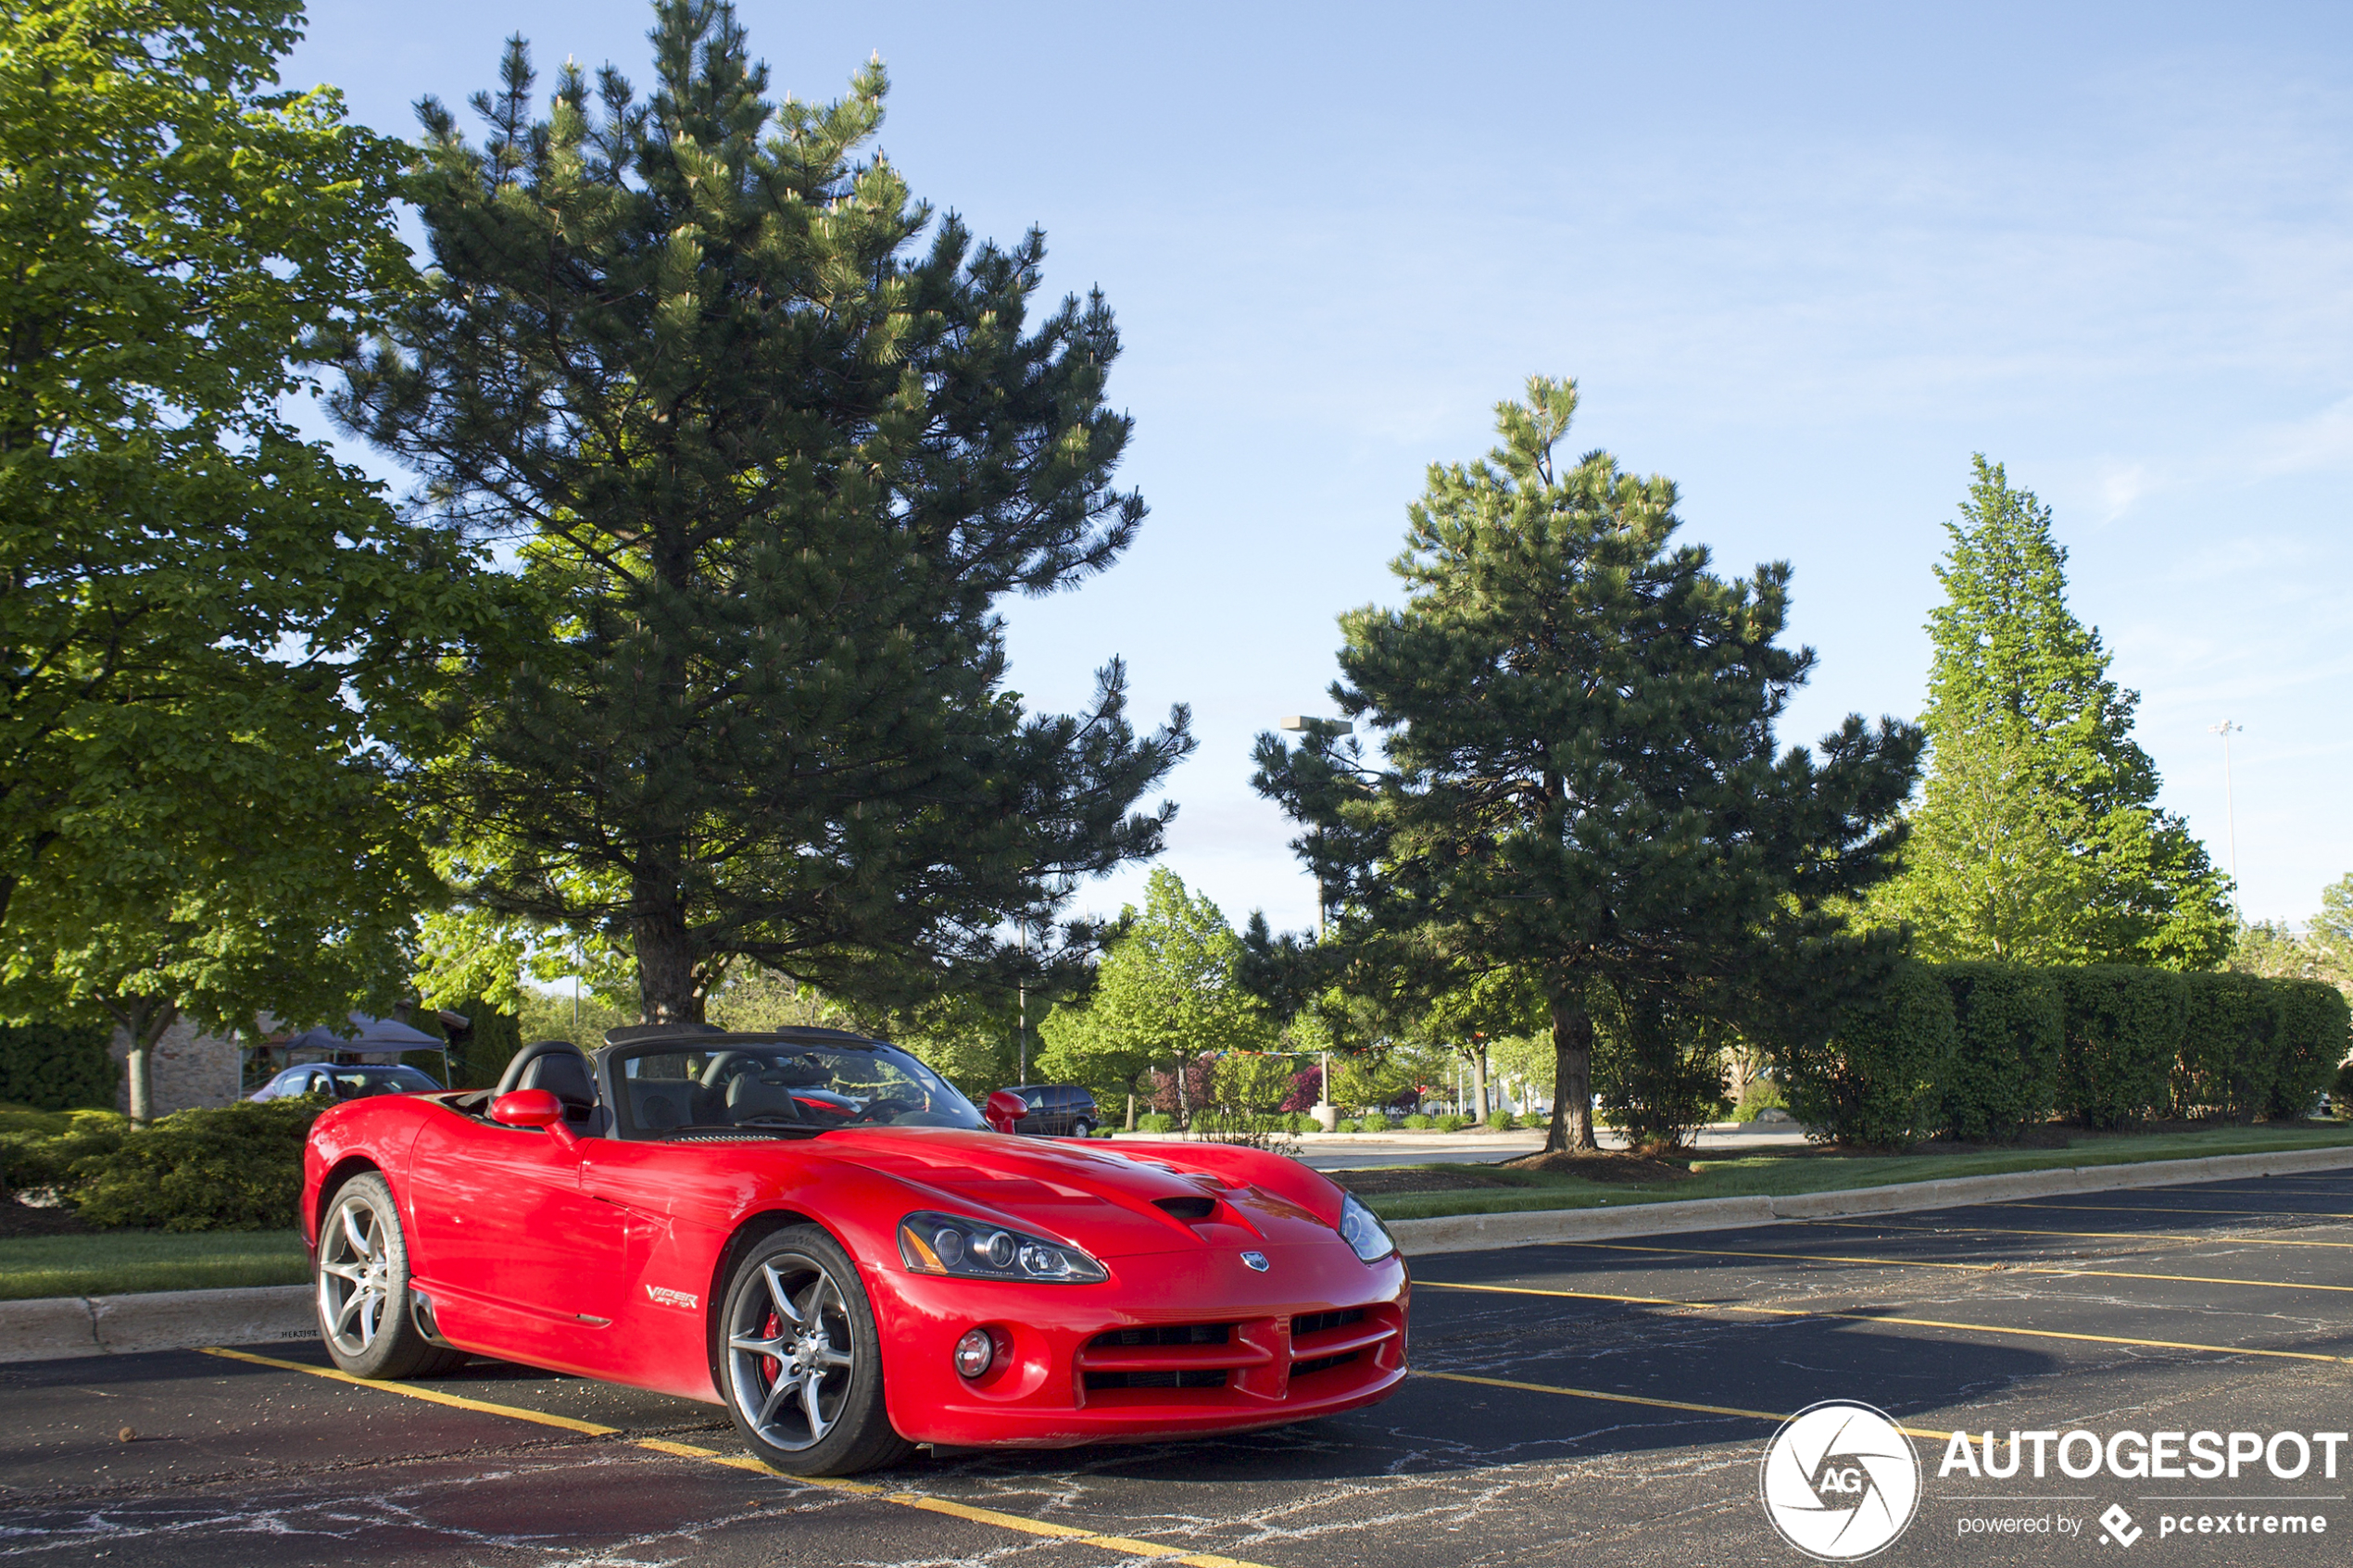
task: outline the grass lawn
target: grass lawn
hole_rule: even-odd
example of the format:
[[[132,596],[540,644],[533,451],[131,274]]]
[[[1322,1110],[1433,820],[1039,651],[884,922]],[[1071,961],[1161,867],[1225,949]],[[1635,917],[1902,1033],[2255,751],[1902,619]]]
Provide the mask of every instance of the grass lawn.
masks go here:
[[[309,1275],[300,1234],[290,1231],[180,1233],[129,1231],[0,1238],[0,1300],[306,1283]]]
[[[2065,1148],[2001,1149],[1889,1156],[1851,1155],[1819,1148],[1734,1153],[1692,1161],[1692,1177],[1651,1185],[1594,1182],[1572,1176],[1508,1170],[1494,1164],[1441,1164],[1383,1172],[1383,1185],[1420,1169],[1433,1173],[1433,1186],[1468,1177],[1494,1185],[1484,1190],[1386,1191],[1363,1199],[1383,1218],[1403,1220],[1458,1214],[1579,1208],[1727,1197],[1774,1196],[2014,1172],[2353,1145],[2353,1129],[2235,1127],[2148,1134],[2076,1134]]]

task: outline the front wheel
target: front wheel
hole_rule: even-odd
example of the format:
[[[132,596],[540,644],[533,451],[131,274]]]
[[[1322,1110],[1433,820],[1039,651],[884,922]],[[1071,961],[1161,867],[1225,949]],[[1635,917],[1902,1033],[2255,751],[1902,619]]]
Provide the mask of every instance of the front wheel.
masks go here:
[[[451,1371],[465,1361],[465,1353],[433,1344],[413,1318],[405,1238],[389,1185],[371,1171],[353,1177],[338,1189],[322,1223],[317,1254],[315,1300],[321,1335],[332,1360],[345,1372],[372,1379],[395,1380]]]
[[[848,1474],[892,1463],[912,1449],[890,1425],[883,1402],[881,1355],[874,1314],[854,1265],[837,1243],[818,1225],[798,1225],[777,1232],[752,1248],[731,1275],[723,1311],[723,1385],[734,1424],[755,1455],[780,1472],[805,1475]]]
[[[1093,1137],[1095,1129],[1093,1123],[1082,1117],[1074,1122],[1071,1136],[1082,1139]]]

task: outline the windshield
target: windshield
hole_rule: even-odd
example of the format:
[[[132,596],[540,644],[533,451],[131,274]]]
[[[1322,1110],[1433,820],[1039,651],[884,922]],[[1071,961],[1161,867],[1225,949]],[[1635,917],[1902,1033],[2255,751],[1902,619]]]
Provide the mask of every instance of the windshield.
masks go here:
[[[442,1086],[425,1073],[404,1066],[385,1067],[336,1067],[329,1070],[337,1094],[342,1098],[355,1098],[388,1093],[434,1092]]]
[[[963,1095],[918,1060],[887,1045],[856,1047],[788,1042],[753,1043],[694,1049],[663,1044],[619,1055],[612,1061],[621,1100],[614,1108],[614,1135],[623,1138],[661,1138],[689,1131],[733,1129],[806,1133],[855,1124],[982,1129],[984,1121]]]

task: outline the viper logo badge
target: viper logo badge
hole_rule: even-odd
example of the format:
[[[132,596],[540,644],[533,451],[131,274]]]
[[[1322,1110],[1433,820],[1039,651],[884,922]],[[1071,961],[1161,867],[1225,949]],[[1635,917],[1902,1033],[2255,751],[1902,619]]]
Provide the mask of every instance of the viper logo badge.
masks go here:
[[[1262,1273],[1269,1271],[1271,1265],[1269,1260],[1261,1252],[1254,1250],[1241,1252],[1240,1257],[1243,1263],[1252,1270]]]

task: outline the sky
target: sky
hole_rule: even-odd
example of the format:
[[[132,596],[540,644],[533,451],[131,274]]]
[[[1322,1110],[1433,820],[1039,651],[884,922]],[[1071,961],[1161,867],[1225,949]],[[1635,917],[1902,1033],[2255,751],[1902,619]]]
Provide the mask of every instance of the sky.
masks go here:
[[[1916,717],[1923,703],[1934,567],[1978,451],[2053,507],[2077,614],[2101,630],[2173,809],[2238,876],[2246,917],[2303,922],[2352,863],[2353,641],[2353,8],[2321,6],[1391,6],[808,5],[747,0],[737,9],[779,94],[831,98],[871,54],[893,81],[881,146],[921,197],[1000,240],[1046,232],[1048,294],[1104,290],[1124,335],[1109,398],[1137,420],[1119,483],[1142,490],[1152,515],[1124,562],[1075,592],[1009,606],[1013,686],[1041,709],[1082,704],[1102,660],[1125,658],[1139,720],[1189,703],[1200,747],[1166,784],[1179,809],[1164,861],[1239,922],[1258,908],[1281,930],[1311,923],[1314,897],[1280,814],[1249,788],[1251,742],[1285,714],[1328,712],[1340,611],[1401,596],[1388,568],[1429,463],[1478,458],[1493,442],[1493,407],[1538,373],[1576,377],[1582,403],[1567,444],[1677,481],[1684,532],[1730,572],[1786,559],[1795,570],[1790,638],[1820,655],[1781,738],[1809,743],[1851,711]],[[634,0],[314,0],[308,38],[282,72],[289,85],[336,84],[359,122],[409,135],[415,99],[493,87],[504,37],[528,37],[547,85],[566,56],[650,83],[648,6]],[[1082,890],[1082,908],[1141,901],[1139,869]]]

